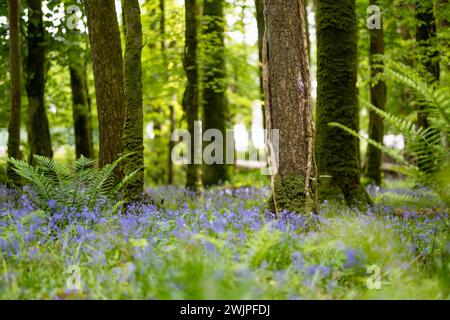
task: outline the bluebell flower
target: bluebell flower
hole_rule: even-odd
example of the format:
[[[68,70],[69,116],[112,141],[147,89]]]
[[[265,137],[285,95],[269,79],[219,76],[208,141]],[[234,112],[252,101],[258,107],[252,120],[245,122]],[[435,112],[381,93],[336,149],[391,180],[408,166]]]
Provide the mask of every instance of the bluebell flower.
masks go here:
[[[308,274],[311,275],[315,275],[317,274],[321,276],[322,277],[327,277],[329,276],[331,272],[331,268],[327,266],[321,265],[311,265],[307,270]]]
[[[50,199],[47,203],[49,208],[51,209],[55,209],[57,205],[57,200]]]
[[[358,265],[358,258],[355,250],[351,248],[349,248],[344,251],[346,259],[346,261],[344,264],[344,268],[352,268]]]
[[[303,269],[304,265],[304,260],[303,255],[299,252],[294,252],[291,258],[293,269],[297,272],[301,271]]]

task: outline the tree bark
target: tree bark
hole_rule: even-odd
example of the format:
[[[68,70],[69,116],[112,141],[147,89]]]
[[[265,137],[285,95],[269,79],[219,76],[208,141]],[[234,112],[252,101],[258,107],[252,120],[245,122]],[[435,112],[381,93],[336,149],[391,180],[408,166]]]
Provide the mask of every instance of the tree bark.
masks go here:
[[[86,95],[87,91],[85,87],[86,81],[84,78],[84,73],[80,68],[82,67],[72,62],[69,67],[73,106],[72,106],[74,126],[75,145],[76,153],[76,158],[83,156],[87,158],[93,158],[93,147],[90,123],[90,112],[88,102]]]
[[[312,114],[311,89],[306,32],[305,1],[280,0],[265,0],[265,14],[266,27],[263,50],[264,89],[265,97],[266,125],[269,132],[268,141],[269,156],[271,165],[278,163],[278,173],[271,176],[273,210],[278,214],[283,210],[300,213],[313,211],[316,207],[316,191],[315,184],[317,171],[315,163],[314,148],[314,126]],[[276,143],[273,139],[272,133],[274,129],[279,131],[279,153],[276,152]]]
[[[370,201],[366,192],[360,183],[360,175],[359,140],[340,129],[328,126],[329,122],[338,122],[354,130],[359,132],[359,115],[356,84],[357,76],[357,22],[355,10],[355,0],[319,0],[317,12],[318,70],[317,134],[317,154],[319,174],[319,195],[322,200],[336,200],[343,198],[350,205],[362,205]]]
[[[385,108],[387,91],[386,84],[380,77],[383,72],[383,67],[378,67],[384,63],[381,59],[377,59],[377,55],[384,55],[384,40],[383,23],[380,29],[376,29],[370,30],[370,60],[371,72],[370,95],[371,103],[379,109],[384,110]],[[366,175],[369,180],[376,185],[380,186],[382,182],[382,174],[381,169],[383,152],[369,143],[366,158]],[[369,119],[369,138],[383,145],[384,131],[384,124],[382,119],[374,112],[370,110]],[[369,0],[369,5],[375,5],[379,2],[376,0]]]
[[[9,39],[9,54],[11,83],[10,90],[11,99],[10,100],[10,120],[8,130],[8,157],[19,159],[21,158],[20,145],[21,113],[21,79],[20,56],[20,38],[19,19],[20,9],[19,0],[12,0],[8,2]],[[13,169],[12,165],[8,163],[7,172],[8,183],[15,185],[20,185],[20,177]]]
[[[122,141],[125,113],[123,74],[123,62],[120,35],[114,0],[84,0],[86,10],[94,73],[98,119],[99,141],[99,165],[102,166],[114,162],[124,150]],[[121,178],[123,174],[121,169],[116,172],[117,178]]]
[[[259,74],[260,85],[261,99],[263,102],[264,98],[264,93],[263,72],[262,67],[263,61],[262,50],[264,39],[265,28],[264,7],[264,0],[255,0],[256,13],[256,17],[258,32],[258,39],[259,59],[260,63]],[[266,122],[264,108],[264,104],[262,107],[263,111],[263,123],[265,128]]]
[[[46,47],[45,38],[45,30],[43,24],[42,0],[27,0],[26,3],[29,10],[27,43],[28,41],[28,54],[26,60],[26,87],[29,105],[29,131],[30,156],[29,161],[33,164],[33,155],[40,155],[49,157],[53,156],[49,126],[44,98],[45,82],[45,51]]]
[[[436,19],[434,13],[433,1],[416,1],[416,18],[417,22],[416,37],[416,41],[418,45],[418,55],[420,64],[425,68],[424,72],[430,83],[432,83],[439,80],[440,74],[439,53],[434,42],[437,35],[437,30]],[[429,128],[429,123],[427,118],[427,114],[423,105],[418,105],[418,117],[417,121],[419,126],[425,128]]]
[[[447,11],[447,15],[440,19],[439,20],[439,28],[442,29],[450,26],[450,14],[448,14],[448,13],[450,9],[450,5],[448,0],[438,0],[437,3],[437,10],[443,13]]]
[[[125,154],[134,153],[125,159],[124,168],[125,174],[129,175],[137,171],[137,176],[126,183],[123,192],[123,199],[128,202],[141,200],[144,190],[144,172],[143,119],[142,92],[142,65],[141,61],[142,51],[142,27],[139,2],[138,0],[124,0],[124,11],[126,30],[126,46],[124,62],[124,82],[126,113],[123,139]]]
[[[159,23],[160,30],[161,42],[160,44],[164,69],[165,67],[164,78],[165,82],[168,83],[170,74],[169,76],[170,71],[168,67],[166,49],[167,51],[166,36],[166,13],[165,0],[159,0],[160,18],[160,25]],[[170,116],[170,123],[169,142],[167,145],[168,149],[167,174],[167,181],[168,185],[172,185],[174,181],[174,176],[173,163],[171,158],[171,154],[172,150],[175,145],[173,141],[171,141],[171,135],[175,128],[176,114],[174,106],[171,104],[168,105]]]
[[[174,182],[174,173],[172,159],[171,157],[172,151],[175,146],[175,142],[170,139],[169,138],[169,142],[168,147],[169,145],[168,154],[168,179],[167,181],[168,185],[172,185]],[[176,127],[176,115],[174,106],[171,104],[170,106],[169,104],[170,118],[170,131],[171,133],[175,131]]]
[[[69,66],[69,70],[72,96],[72,110],[74,131],[76,159],[82,156],[90,159],[94,158],[91,125],[91,118],[86,75],[86,60],[87,53],[79,44],[85,40],[77,29],[67,30],[68,53],[67,58]]]
[[[213,129],[219,130],[225,138],[226,132],[227,106],[226,93],[225,49],[224,36],[225,21],[224,14],[224,0],[205,0],[203,10],[203,16],[204,24],[203,28],[204,40],[203,90],[202,95],[204,119],[204,130]],[[215,164],[204,166],[204,174],[203,178],[204,184],[209,186],[219,184],[227,181],[228,177],[226,165],[224,163],[220,164]],[[223,145],[222,154],[225,162],[225,142]]]
[[[198,17],[199,9],[197,0],[185,0],[185,7],[186,14],[185,18],[186,22],[185,39],[184,67],[187,78],[187,82],[182,104],[186,115],[188,129],[191,136],[191,146],[190,150],[191,158],[191,164],[187,164],[186,177],[186,187],[196,192],[200,192],[202,188],[201,171],[201,164],[194,164],[194,157],[196,150],[194,143],[195,122],[200,121],[199,110],[199,74],[197,57],[198,47]]]

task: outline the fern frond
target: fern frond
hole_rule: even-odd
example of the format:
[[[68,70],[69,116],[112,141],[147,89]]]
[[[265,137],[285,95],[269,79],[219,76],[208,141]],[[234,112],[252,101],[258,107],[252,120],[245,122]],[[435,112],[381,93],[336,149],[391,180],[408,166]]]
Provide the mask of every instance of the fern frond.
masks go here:
[[[376,148],[380,150],[389,155],[397,161],[405,166],[409,167],[413,167],[401,154],[400,152],[394,149],[388,148],[372,139],[368,138],[357,132],[339,123],[333,122],[331,122],[327,124],[331,127],[335,127],[343,130],[349,134],[359,139],[363,140],[372,145]]]
[[[423,197],[421,196],[414,195],[402,193],[403,194],[393,193],[387,193],[382,196],[383,203],[388,203],[393,203],[392,202],[402,206],[407,205],[420,205],[423,200]]]
[[[70,175],[70,171],[65,166],[58,163],[54,161],[54,159],[38,155],[34,155],[33,157],[35,161],[37,166],[44,172],[44,174],[59,183],[63,183]]]
[[[449,106],[450,94],[448,91],[430,84],[422,78],[416,70],[410,67],[392,60],[390,59],[386,59],[386,64],[383,72],[389,77],[396,81],[401,83],[413,89],[417,93],[423,101],[422,101],[426,108],[426,112],[434,119],[441,119],[448,128],[450,125],[450,110]]]
[[[8,162],[13,165],[13,170],[19,175],[30,182],[35,186],[35,190],[40,198],[45,198],[48,200],[53,200],[56,198],[57,194],[54,187],[54,181],[43,174],[39,168],[35,168],[26,162],[22,160],[17,160],[12,158],[8,158]]]
[[[144,170],[144,167],[140,167],[142,168],[139,168],[134,171],[126,176],[125,177],[113,190],[114,193],[116,193],[120,191],[123,188],[125,184],[133,180],[140,171]]]

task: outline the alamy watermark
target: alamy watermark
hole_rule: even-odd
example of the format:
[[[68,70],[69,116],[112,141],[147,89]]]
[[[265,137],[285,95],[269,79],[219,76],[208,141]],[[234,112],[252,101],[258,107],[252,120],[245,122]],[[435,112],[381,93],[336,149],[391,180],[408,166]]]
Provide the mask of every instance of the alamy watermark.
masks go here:
[[[381,23],[382,14],[381,9],[378,5],[372,5],[367,8],[367,14],[369,14],[369,16],[367,20],[367,28],[370,30],[376,30],[374,29],[380,30],[382,26]]]
[[[78,265],[71,265],[67,268],[66,273],[67,276],[66,281],[66,290],[73,291],[81,291],[81,273],[80,269]]]
[[[66,22],[66,25],[69,30],[73,30],[77,29],[79,25],[82,18],[82,12],[79,6],[75,5],[71,5],[67,7],[66,12],[68,15]]]
[[[381,290],[382,286],[381,275],[381,268],[377,265],[371,265],[369,266],[368,266],[366,271],[369,276],[368,276],[366,284],[368,289],[371,290]]]

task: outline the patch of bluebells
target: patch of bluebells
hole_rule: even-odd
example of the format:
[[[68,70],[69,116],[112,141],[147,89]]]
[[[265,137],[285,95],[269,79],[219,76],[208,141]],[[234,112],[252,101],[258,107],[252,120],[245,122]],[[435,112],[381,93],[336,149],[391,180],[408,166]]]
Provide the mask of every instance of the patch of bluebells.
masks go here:
[[[100,200],[94,209],[74,210],[70,208],[63,208],[48,214],[37,208],[27,196],[0,186],[0,256],[13,261],[46,259],[45,245],[57,242],[61,243],[62,255],[67,265],[76,264],[83,260],[89,265],[107,265],[110,252],[114,249],[133,246],[132,255],[142,266],[161,263],[162,256],[156,257],[153,251],[154,246],[169,244],[172,239],[182,243],[194,243],[202,235],[224,240],[238,262],[247,258],[241,249],[247,245],[248,238],[268,226],[271,232],[278,231],[286,235],[281,239],[293,248],[309,240],[314,240],[320,228],[340,220],[339,216],[329,217],[331,207],[325,203],[318,214],[300,215],[282,211],[277,219],[274,214],[265,210],[265,203],[269,193],[268,189],[241,188],[208,191],[203,197],[197,198],[187,190],[169,186],[147,191],[158,202],[164,200],[164,205],[140,204],[129,206],[127,211],[113,214],[108,210],[114,206],[105,199]],[[422,217],[412,210],[404,211],[402,215],[394,214],[387,206],[380,205],[368,208],[366,212],[347,211],[339,214],[355,216],[362,226],[380,224],[398,234],[404,246],[415,256],[431,255],[438,234],[448,231],[448,212],[443,212],[431,217]],[[339,247],[344,257],[341,266],[331,261],[321,264],[310,261],[302,252],[296,251],[292,253],[289,264],[283,269],[275,270],[274,276],[279,284],[285,281],[288,269],[303,276],[303,282],[309,287],[314,286],[317,279],[328,279],[328,288],[335,288],[338,282],[330,277],[337,268],[346,269],[360,268],[365,262],[364,254],[355,242],[355,247]],[[205,254],[217,254],[217,245],[204,237],[201,243]],[[450,251],[450,242],[448,236],[444,245]],[[115,268],[113,273],[120,278],[120,269]],[[126,266],[134,273],[135,264]],[[243,269],[243,274],[252,274],[251,270]],[[258,268],[265,269],[268,263],[264,262]],[[47,207],[56,207],[50,199]]]

